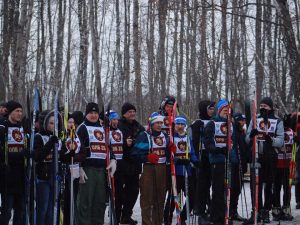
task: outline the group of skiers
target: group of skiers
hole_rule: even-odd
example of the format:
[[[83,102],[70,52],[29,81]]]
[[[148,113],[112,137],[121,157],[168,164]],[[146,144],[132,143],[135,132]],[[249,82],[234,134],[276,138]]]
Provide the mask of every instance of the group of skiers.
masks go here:
[[[1,204],[0,225],[8,225],[11,218],[14,225],[59,225],[103,225],[107,204],[111,224],[138,224],[133,217],[133,209],[140,193],[142,225],[171,225],[175,212],[178,225],[190,224],[213,225],[231,224],[236,220],[248,224],[259,222],[270,223],[270,213],[274,220],[294,220],[291,211],[291,180],[297,169],[296,188],[296,208],[300,209],[300,153],[298,147],[299,142],[300,116],[298,112],[279,118],[275,112],[272,99],[268,97],[263,98],[258,104],[259,112],[257,116],[254,101],[251,119],[239,112],[233,112],[231,103],[222,99],[216,103],[209,100],[199,101],[199,118],[190,124],[172,96],[165,96],[157,112],[153,112],[149,118],[147,127],[142,125],[136,120],[136,107],[128,101],[121,106],[121,116],[109,108],[100,110],[97,103],[91,102],[86,105],[85,112],[77,111],[70,113],[61,109],[39,111],[35,109],[31,114],[29,123],[33,125],[34,135],[28,127],[28,119],[24,118],[23,106],[15,101],[9,101],[0,105],[0,182]],[[238,212],[238,202],[241,197],[242,208],[246,207],[244,176],[250,167],[250,183],[252,210],[250,218],[243,218]],[[284,194],[282,203],[280,195],[282,187]],[[293,155],[297,151],[296,160]]]

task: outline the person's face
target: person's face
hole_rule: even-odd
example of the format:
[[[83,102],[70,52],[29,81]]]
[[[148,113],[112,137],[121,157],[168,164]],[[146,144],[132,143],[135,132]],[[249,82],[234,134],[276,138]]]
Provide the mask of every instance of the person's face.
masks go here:
[[[86,119],[91,122],[94,123],[98,122],[99,120],[99,114],[97,112],[91,111],[93,112],[89,112],[86,116]]]
[[[157,122],[156,121],[153,125],[152,123],[152,130],[157,132],[161,132],[162,128],[163,122],[159,122],[161,121]]]
[[[172,113],[173,109],[173,105],[169,104],[166,104],[165,107],[165,112],[169,113],[167,114]]]
[[[54,116],[51,116],[49,119],[47,126],[47,130],[51,132],[54,132]]]
[[[135,120],[136,116],[136,111],[132,109],[132,110],[127,111],[123,116],[125,117],[123,118],[125,118],[130,121],[131,121]]]
[[[67,123],[68,125],[67,124],[68,128],[69,129],[73,129],[71,128],[75,127],[75,123],[73,118],[70,118]]]
[[[180,134],[184,133],[184,131],[185,125],[183,124],[175,124],[175,131]]]
[[[17,108],[9,114],[9,120],[13,123],[21,122],[23,116],[23,112],[22,108]]]
[[[268,105],[263,103],[261,104],[260,105],[260,109],[265,109],[269,111],[271,110],[271,107]]]
[[[113,128],[117,128],[118,124],[118,119],[112,119],[111,121],[111,125]]]
[[[213,107],[209,107],[207,110],[207,115],[210,117],[212,117],[214,113],[214,109],[216,108]]]
[[[226,107],[228,106],[224,107],[221,111],[219,115],[221,116],[219,117],[226,118],[227,120],[228,114],[228,107]]]
[[[238,122],[240,127],[244,127],[244,126],[246,122],[246,121],[247,120],[243,119],[239,121]]]

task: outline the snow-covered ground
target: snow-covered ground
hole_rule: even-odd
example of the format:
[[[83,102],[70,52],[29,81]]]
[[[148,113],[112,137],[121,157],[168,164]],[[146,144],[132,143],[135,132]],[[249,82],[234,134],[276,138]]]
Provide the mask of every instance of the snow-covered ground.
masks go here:
[[[296,210],[295,207],[296,203],[295,202],[295,188],[293,185],[292,192],[292,198],[291,203],[292,215],[294,216],[294,220],[293,221],[285,222],[280,222],[281,225],[300,225],[300,210]],[[138,224],[141,225],[141,212],[139,198],[134,208],[133,217],[134,219],[138,220]],[[251,207],[251,203],[250,192],[249,183],[245,183],[245,190],[247,203],[247,207],[249,216],[250,218]],[[239,214],[244,217],[247,217],[245,204],[243,207],[244,207],[244,215],[243,215],[241,203],[241,196],[240,198],[238,208]],[[109,225],[108,215],[106,212],[105,221],[105,225]],[[174,211],[173,218],[173,224],[176,225],[176,218],[175,213]],[[270,224],[274,225],[280,224],[279,223],[275,221]],[[193,225],[195,225],[199,223],[194,223]],[[233,223],[236,224],[242,224],[240,223]],[[191,221],[191,225],[192,225],[192,223]]]
[[[292,192],[292,198],[291,203],[292,215],[294,216],[294,220],[293,221],[285,222],[280,222],[281,225],[300,225],[300,210],[296,210],[295,207],[296,203],[295,202],[295,188],[293,185]],[[138,224],[141,225],[141,212],[139,198],[134,208],[133,217],[134,219],[138,220]],[[245,183],[245,190],[247,203],[247,207],[249,216],[250,216],[251,206],[250,192],[249,183]],[[244,204],[243,208],[244,206],[244,213],[241,211],[243,211],[241,205],[241,198],[240,198],[238,211],[241,216],[246,217],[247,217],[246,212],[246,208]],[[105,225],[109,225],[109,222],[108,213],[106,213],[105,218]],[[173,219],[173,224],[176,225],[176,217],[174,212]],[[279,224],[279,223],[274,221],[269,225],[275,225]],[[233,223],[237,225],[242,223]],[[195,225],[199,223],[194,223],[193,225]],[[192,225],[192,223],[191,221],[191,225]],[[11,222],[10,225],[12,224]]]

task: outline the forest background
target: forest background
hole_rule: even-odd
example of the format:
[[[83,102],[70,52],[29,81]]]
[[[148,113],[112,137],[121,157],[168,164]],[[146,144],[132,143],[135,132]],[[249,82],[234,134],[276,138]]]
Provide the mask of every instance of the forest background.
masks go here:
[[[222,97],[233,101],[236,109],[242,111],[245,99],[254,98],[256,94],[258,100],[265,96],[272,96],[280,113],[295,111],[295,103],[300,94],[300,0],[140,0],[0,0],[0,101],[17,100],[26,104],[26,94],[32,95],[34,86],[38,87],[42,96],[43,108],[52,109],[54,93],[59,90],[62,103],[65,91],[69,93],[69,110],[83,110],[87,101],[95,101],[102,105],[111,101],[113,109],[119,111],[123,102],[129,101],[137,105],[138,119],[143,120],[153,111],[157,110],[163,97],[168,94],[175,96],[183,112],[190,118],[197,118],[197,103],[203,99],[217,100]]]

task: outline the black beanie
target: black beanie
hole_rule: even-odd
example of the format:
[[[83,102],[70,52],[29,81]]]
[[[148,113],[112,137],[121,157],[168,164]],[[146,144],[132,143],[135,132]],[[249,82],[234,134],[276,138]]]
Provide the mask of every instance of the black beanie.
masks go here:
[[[271,98],[269,97],[264,97],[263,99],[262,97],[260,104],[264,104],[268,105],[272,110],[273,108],[273,102]]]
[[[121,111],[122,115],[123,115],[130,110],[132,110],[136,111],[136,110],[135,106],[128,102],[127,102],[123,104]]]
[[[12,101],[8,101],[6,104],[7,111],[8,115],[16,109],[18,108],[22,108],[22,105],[19,103],[15,101],[11,100]]]
[[[98,104],[94,103],[95,102],[91,102],[87,104],[86,108],[85,115],[89,114],[91,112],[97,112],[99,115],[99,109]]]
[[[75,125],[79,125],[83,122],[84,118],[84,116],[82,112],[80,111],[74,111],[71,115],[71,116],[74,120]]]

